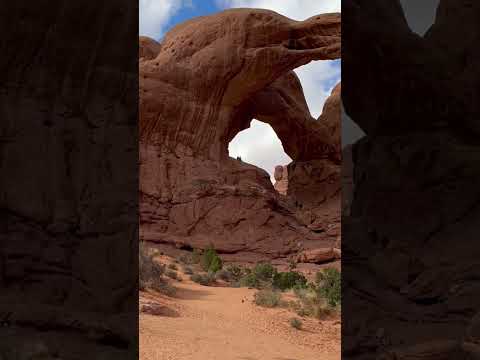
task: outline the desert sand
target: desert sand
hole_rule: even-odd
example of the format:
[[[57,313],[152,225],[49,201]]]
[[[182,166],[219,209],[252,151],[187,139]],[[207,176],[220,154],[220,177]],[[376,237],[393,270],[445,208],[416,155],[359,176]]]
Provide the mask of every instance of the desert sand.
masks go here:
[[[222,287],[208,287],[199,285],[184,277],[182,282],[174,282],[178,292],[173,298],[151,291],[140,293],[140,306],[151,305],[158,306],[165,310],[159,315],[140,314],[140,359],[145,360],[304,360],[327,360],[340,359],[340,336],[341,330],[340,319],[330,319],[321,321],[302,317],[303,327],[300,331],[292,328],[288,320],[296,315],[292,311],[279,308],[271,309],[259,307],[252,302],[255,289]]]

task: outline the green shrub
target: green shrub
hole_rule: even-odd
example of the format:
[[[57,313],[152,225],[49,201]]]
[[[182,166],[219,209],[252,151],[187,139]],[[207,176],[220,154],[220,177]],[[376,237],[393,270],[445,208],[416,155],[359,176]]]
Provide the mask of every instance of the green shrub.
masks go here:
[[[261,287],[261,282],[253,272],[250,272],[239,280],[239,286],[243,287],[256,288],[258,288],[257,289]]]
[[[273,277],[273,287],[281,290],[285,290],[290,289],[296,287],[306,287],[307,279],[301,274],[297,272],[289,271],[291,272],[284,272],[276,273]]]
[[[260,306],[265,307],[271,308],[279,306],[281,301],[281,295],[279,292],[271,290],[263,289],[265,290],[261,290],[254,294],[254,300],[255,304]]]
[[[302,328],[302,321],[300,319],[296,318],[291,318],[290,321],[291,328],[292,327],[299,330],[300,329]]]
[[[208,286],[214,283],[215,283],[215,274],[210,272],[206,274],[194,274],[190,277],[192,281],[204,286]]]
[[[176,264],[172,263],[171,262],[168,266],[168,269],[174,270],[178,270],[178,268]]]
[[[332,268],[327,268],[322,271],[316,273],[316,279],[317,293],[319,297],[325,298],[328,303],[331,307],[336,307],[340,304],[341,300],[341,276],[340,272],[336,269]]]
[[[252,271],[252,273],[259,279],[257,280],[271,282],[272,279],[277,272],[275,268],[269,263],[260,263],[256,264]]]
[[[210,246],[203,252],[200,263],[203,270],[206,271],[215,273],[221,269],[222,269],[223,264],[221,259],[218,255],[215,249],[211,246]]]
[[[237,281],[240,280],[245,273],[245,269],[240,266],[236,265],[228,265],[226,269],[230,274],[230,276],[233,281]]]
[[[165,273],[166,276],[172,279],[177,280],[178,278],[177,272],[172,270],[167,270]]]

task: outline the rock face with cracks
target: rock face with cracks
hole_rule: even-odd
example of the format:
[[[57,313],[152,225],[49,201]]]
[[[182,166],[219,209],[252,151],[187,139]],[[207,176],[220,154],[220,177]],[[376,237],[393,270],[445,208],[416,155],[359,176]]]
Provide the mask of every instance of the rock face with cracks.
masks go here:
[[[0,80],[1,87],[0,96],[0,308],[0,359],[136,359],[138,331],[137,248],[138,218],[137,211],[138,168],[137,115],[137,62],[135,57],[137,36],[136,14],[137,6],[133,1],[91,2],[21,1],[8,4],[2,2],[0,28],[3,35]]]
[[[363,2],[350,0],[344,2],[342,42],[343,98],[346,111],[368,135],[353,146],[353,162],[354,192],[351,205],[351,214],[343,219],[342,267],[343,271],[342,315],[349,320],[343,327],[343,359],[472,359],[479,358],[480,277],[478,235],[480,219],[480,190],[478,186],[480,155],[478,132],[480,125],[478,113],[479,87],[478,55],[478,20],[480,16],[480,3],[440,0],[435,23],[423,38],[409,30],[399,1],[384,2],[376,1]]]
[[[271,11],[251,9],[237,9],[222,12],[211,16],[195,18],[177,26],[168,33],[160,45],[147,38],[140,39],[140,159],[141,239],[171,244],[184,249],[203,248],[212,243],[219,252],[232,254],[243,260],[247,256],[267,259],[284,258],[304,248],[328,248],[333,246],[336,237],[312,231],[297,212],[301,204],[294,199],[281,197],[274,189],[266,172],[254,166],[228,157],[228,145],[237,133],[249,127],[253,118],[270,124],[279,137],[285,150],[295,164],[323,161],[338,167],[337,140],[333,135],[328,121],[317,122],[310,115],[299,80],[292,70],[313,60],[332,60],[340,57],[340,14],[324,14],[300,22],[289,19]]]

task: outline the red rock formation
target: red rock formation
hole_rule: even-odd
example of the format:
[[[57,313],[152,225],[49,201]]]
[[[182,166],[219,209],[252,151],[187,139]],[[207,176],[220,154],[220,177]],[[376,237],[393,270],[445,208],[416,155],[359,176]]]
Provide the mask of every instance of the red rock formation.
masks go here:
[[[464,359],[479,357],[480,277],[478,235],[480,219],[480,168],[479,121],[478,108],[480,93],[478,26],[480,15],[480,1],[441,0],[434,24],[422,38],[410,31],[399,1],[362,1],[346,0],[343,14],[342,51],[343,100],[347,114],[365,131],[366,136],[354,145],[354,194],[350,215],[343,219],[343,251],[347,254],[342,265],[346,286],[342,292],[342,315],[349,320],[342,328],[343,352],[347,359]]]
[[[322,113],[319,118],[314,124],[315,127],[324,129],[330,141],[330,151],[322,156],[307,160],[294,161],[288,166],[289,180],[288,196],[292,198],[297,205],[297,214],[308,227],[318,233],[323,233],[335,239],[339,238],[340,228],[341,175],[340,126],[340,95],[341,87],[339,83],[332,91],[330,97],[326,100]]]
[[[335,157],[335,141],[330,135],[328,127],[317,123],[309,114],[300,83],[292,69],[313,60],[334,59],[340,56],[340,14],[319,15],[302,22],[294,21],[268,10],[236,9],[188,21],[169,31],[161,45],[143,38],[140,45],[140,109],[140,159],[141,237],[146,240],[175,244],[179,247],[188,248],[206,247],[210,242],[221,252],[239,255],[255,254],[270,258],[283,257],[298,250],[300,243],[321,243],[323,247],[332,246],[333,241],[330,237],[311,231],[297,216],[295,207],[276,193],[266,172],[256,167],[228,157],[228,144],[238,132],[248,127],[253,118],[269,123],[277,133],[287,153],[296,161]]]
[[[141,61],[150,60],[156,57],[160,51],[161,48],[159,43],[152,39],[144,36],[140,36],[139,41],[139,60]]]
[[[281,194],[283,195],[287,195],[288,185],[288,167],[286,166],[279,165],[275,167],[274,177],[276,181],[274,185],[275,190]]]
[[[346,216],[350,215],[351,206],[353,198],[354,187],[353,178],[353,162],[352,145],[348,145],[343,149],[342,154],[342,215]]]

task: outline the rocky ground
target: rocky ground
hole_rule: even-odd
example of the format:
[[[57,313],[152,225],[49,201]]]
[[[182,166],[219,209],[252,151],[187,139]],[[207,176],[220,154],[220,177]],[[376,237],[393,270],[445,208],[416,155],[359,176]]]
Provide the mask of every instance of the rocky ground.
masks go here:
[[[175,297],[169,297],[153,291],[140,292],[140,358],[144,360],[223,360],[238,359],[261,360],[328,360],[340,358],[340,344],[341,326],[338,314],[321,321],[313,318],[302,318],[303,325],[301,331],[291,327],[289,320],[297,315],[289,309],[281,308],[264,308],[253,304],[254,289],[219,286],[207,287],[192,282],[182,271],[177,271],[183,281],[173,283],[177,289]]]

